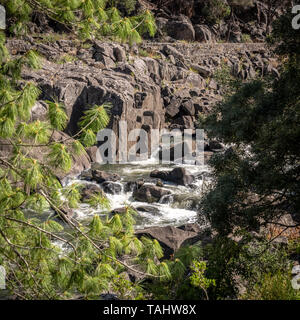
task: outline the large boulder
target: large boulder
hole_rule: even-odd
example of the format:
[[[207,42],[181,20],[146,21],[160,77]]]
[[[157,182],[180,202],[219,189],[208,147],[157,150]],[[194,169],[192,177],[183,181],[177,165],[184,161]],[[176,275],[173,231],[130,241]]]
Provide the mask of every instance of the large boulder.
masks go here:
[[[71,156],[72,160],[72,168],[68,171],[64,171],[59,168],[55,166],[51,167],[52,171],[57,178],[64,184],[66,177],[73,177],[78,176],[81,172],[90,168],[91,166],[90,159],[87,153],[83,152],[79,155],[73,152],[72,147],[73,142],[74,144],[74,139],[66,133],[56,130],[54,130],[51,134],[49,142],[50,143],[60,142],[65,145]],[[45,165],[49,165],[49,154],[52,150],[47,146],[38,146],[40,147],[28,148],[24,147],[23,152],[27,154],[27,156],[32,158]],[[45,103],[37,102],[33,108],[31,115],[31,122],[39,119],[41,120],[47,117],[47,107]],[[12,146],[7,143],[7,141],[3,140],[3,144],[0,147],[0,157],[10,158],[12,152]]]
[[[102,62],[104,66],[108,68],[112,68],[115,67],[115,59],[113,47],[107,43],[103,43],[97,40],[96,40],[94,44],[94,53],[93,58],[97,61],[98,61]]]
[[[136,231],[136,234],[139,238],[143,236],[149,237],[158,241],[164,250],[164,258],[167,259],[179,249],[186,245],[191,245],[199,241],[200,237],[198,233],[193,231],[188,231],[184,230],[171,226],[164,227],[152,227],[141,230]]]
[[[138,206],[134,209],[140,212],[148,213],[155,216],[162,215],[159,210],[159,209],[153,206],[147,205],[140,205],[142,206]]]
[[[126,52],[120,45],[114,45],[113,51],[114,55],[115,58],[117,62],[126,62],[127,59]]]
[[[82,171],[79,176],[78,178],[82,180],[91,181],[93,180],[92,172],[91,167],[90,169]]]
[[[83,171],[89,169],[91,165],[90,160],[86,152],[81,153],[83,154],[78,155],[72,152],[71,146],[74,141],[69,135],[63,132],[54,130],[50,137],[50,143],[59,142],[63,143],[69,151],[72,159],[72,166],[69,171],[65,171],[55,166],[51,167],[52,171],[57,178],[63,183],[67,177],[74,177],[79,175]],[[28,157],[32,157],[38,161],[42,164],[49,165],[49,154],[51,150],[48,146],[40,146],[42,147],[31,148],[24,150]],[[0,157],[10,157],[12,150],[11,146],[7,145],[0,146]]]
[[[195,39],[196,41],[210,43],[215,42],[214,36],[212,32],[211,31],[208,26],[204,25],[196,25],[194,26],[195,34]]]
[[[91,199],[92,197],[100,194],[100,195],[104,196],[103,192],[101,188],[94,184],[85,184],[81,190],[80,191],[81,197],[81,201],[85,202]]]
[[[97,155],[98,147],[96,146],[92,146],[87,148],[86,147],[86,151],[88,155],[90,158],[90,160],[92,163],[97,162]]]
[[[169,56],[173,56],[175,58],[179,60],[184,60],[184,55],[177,50],[177,49],[170,45],[164,45],[163,50],[163,52]]]
[[[177,227],[180,229],[186,231],[193,232],[197,233],[199,237],[199,241],[201,241],[202,248],[203,247],[207,245],[207,244],[212,243],[215,232],[212,231],[210,226],[208,224],[205,228],[201,227],[200,226],[199,224],[195,223],[190,223]],[[202,221],[206,223],[208,222],[206,221]],[[206,219],[207,218],[203,219],[206,220]]]
[[[165,113],[167,117],[172,118],[173,118],[179,113],[180,109],[180,100],[175,98],[172,98],[170,102],[166,108],[166,113]]]
[[[145,184],[133,192],[133,197],[136,201],[152,203],[157,202],[164,196],[171,194],[172,193],[168,190],[152,185]]]
[[[185,168],[179,168],[176,168],[171,171],[163,171],[155,170],[150,173],[150,177],[172,182],[177,184],[180,185],[185,185],[183,186],[190,185],[195,180],[194,176],[188,172]]]
[[[181,105],[181,110],[184,115],[194,116],[195,114],[195,108],[193,103],[191,99],[187,99],[189,100],[183,101],[183,103]]]
[[[32,106],[31,113],[31,121],[35,121],[38,120],[43,121],[47,120],[48,112],[48,106],[45,102],[41,101],[37,101],[33,107]]]
[[[112,173],[107,172],[95,169],[93,171],[92,169],[92,174],[93,180],[99,183],[108,182],[106,181],[114,182],[119,181],[121,178],[118,174]]]
[[[181,130],[188,129],[194,129],[195,127],[195,117],[186,115],[179,117],[175,119],[174,119],[173,123],[176,125],[178,125]]]
[[[122,191],[122,185],[119,183],[107,181],[106,181],[102,183],[101,186],[103,189],[105,193],[116,195],[114,194],[120,194]]]
[[[198,72],[199,74],[205,78],[206,78],[212,75],[212,71],[209,67],[203,66],[201,66],[197,64],[191,64],[191,68]]]
[[[194,41],[195,39],[195,31],[191,22],[188,18],[184,16],[179,16],[176,20],[172,20],[168,22],[167,27],[167,32],[169,36],[177,40]]]

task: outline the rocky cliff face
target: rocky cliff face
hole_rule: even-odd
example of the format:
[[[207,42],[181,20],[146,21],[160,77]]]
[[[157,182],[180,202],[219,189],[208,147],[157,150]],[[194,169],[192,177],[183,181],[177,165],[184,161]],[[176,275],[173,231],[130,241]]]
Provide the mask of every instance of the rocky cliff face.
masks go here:
[[[43,118],[46,112],[45,105],[41,101],[56,99],[64,103],[69,117],[69,121],[65,134],[71,135],[77,132],[77,124],[84,111],[93,105],[108,102],[112,103],[110,126],[118,136],[119,120],[126,120],[128,125],[128,131],[141,128],[147,131],[164,128],[171,129],[194,129],[198,114],[207,112],[222,96],[221,89],[213,78],[214,73],[222,65],[228,65],[233,75],[246,80],[260,74],[277,73],[276,64],[263,44],[220,44],[186,43],[181,42],[171,43],[145,42],[138,47],[98,41],[81,44],[74,40],[40,41],[29,37],[25,40],[18,40],[14,39],[7,41],[12,55],[17,55],[33,48],[43,56],[43,66],[39,71],[25,70],[22,77],[27,81],[34,81],[41,89],[40,103],[34,109],[35,118]],[[95,160],[95,148],[88,150],[91,160]]]

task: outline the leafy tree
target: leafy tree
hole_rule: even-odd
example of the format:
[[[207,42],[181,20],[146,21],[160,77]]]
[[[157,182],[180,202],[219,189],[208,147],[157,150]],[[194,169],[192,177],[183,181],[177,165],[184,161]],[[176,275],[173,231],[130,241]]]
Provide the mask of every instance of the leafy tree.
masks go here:
[[[258,0],[257,5],[259,7],[260,11],[264,13],[266,24],[266,34],[268,35],[270,32],[270,30],[272,23],[278,16],[283,9],[287,7],[292,7],[293,1],[289,0],[266,0],[262,2]]]
[[[233,77],[224,65],[215,75],[222,88],[224,98],[211,112],[208,116],[200,118],[200,126],[206,128],[209,137],[227,144],[225,151],[214,155],[210,162],[214,175],[214,180],[201,202],[201,214],[206,214],[218,235],[213,242],[205,248],[204,258],[207,262],[207,277],[215,279],[217,285],[208,290],[209,297],[214,299],[237,298],[239,292],[238,287],[242,283],[248,292],[241,298],[252,299],[298,298],[297,292],[290,287],[291,278],[289,256],[297,254],[297,246],[292,250],[273,245],[273,240],[285,232],[297,231],[299,224],[299,149],[296,145],[300,137],[299,124],[299,65],[299,35],[291,26],[292,16],[286,13],[273,24],[273,32],[269,41],[281,64],[280,76],[252,80],[243,83]],[[275,226],[281,231],[265,240],[262,231]],[[296,222],[290,225],[283,223],[279,219],[288,213],[292,214]],[[283,282],[278,286],[279,281]]]
[[[275,51],[281,58],[282,65],[280,77],[276,78],[257,79],[246,83],[231,81],[230,88],[223,101],[217,105],[209,116],[203,121],[209,136],[231,145],[225,152],[215,155],[210,163],[216,176],[211,188],[203,199],[201,205],[203,212],[207,214],[214,228],[222,235],[226,236],[242,230],[253,231],[269,224],[277,224],[286,229],[295,228],[300,224],[288,225],[280,224],[279,219],[287,213],[291,213],[298,221],[300,208],[299,181],[300,174],[299,167],[300,156],[297,142],[300,138],[299,123],[300,115],[299,96],[300,90],[298,85],[300,76],[299,61],[299,36],[296,30],[292,29],[291,23],[292,19],[291,14],[286,14],[276,21],[270,42],[276,45]]]
[[[250,7],[254,5],[254,1],[252,0],[227,0],[229,7],[230,5],[229,23],[229,27],[227,37],[227,42],[229,42],[230,37],[232,29],[232,28],[236,23],[237,18],[235,14],[235,10],[239,8],[245,8]]]
[[[210,286],[214,286],[215,284],[215,280],[211,279],[207,279],[204,274],[206,270],[206,262],[202,261],[198,261],[194,260],[191,266],[192,274],[190,278],[191,284],[196,287],[198,287],[202,290],[204,291],[207,300],[209,300],[208,293],[207,295],[207,290]]]
[[[152,297],[161,300],[203,300],[208,299],[208,294],[207,289],[215,284],[214,280],[207,278],[206,269],[206,264],[203,260],[203,252],[201,243],[197,243],[197,244],[180,248],[171,259],[165,262],[170,273],[168,278],[160,279],[155,279],[150,283],[144,283],[143,285],[148,293],[149,291]]]
[[[207,292],[210,299],[245,299],[247,294],[253,296],[259,285],[263,280],[266,274],[272,276],[279,273],[292,279],[290,275],[291,267],[291,262],[289,261],[288,250],[279,246],[270,246],[270,242],[261,237],[255,238],[245,232],[243,240],[238,242],[231,238],[217,235],[210,244],[205,247],[203,258],[207,261],[206,266],[206,277],[210,279],[214,279],[214,285],[209,287]],[[246,295],[241,295],[239,290],[242,286]]]
[[[204,16],[206,20],[209,24],[214,24],[218,23],[230,15],[230,7],[225,1],[221,0],[211,0],[209,1],[205,1],[204,3],[201,11]]]

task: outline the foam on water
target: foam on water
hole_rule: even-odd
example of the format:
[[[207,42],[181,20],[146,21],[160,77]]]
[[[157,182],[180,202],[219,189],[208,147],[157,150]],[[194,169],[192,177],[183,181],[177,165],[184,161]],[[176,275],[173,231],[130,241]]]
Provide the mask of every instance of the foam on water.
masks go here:
[[[172,199],[164,199],[167,200],[160,203],[148,203],[135,201],[132,196],[132,192],[126,192],[122,191],[121,194],[111,195],[113,194],[107,194],[112,210],[124,207],[125,205],[129,205],[135,208],[140,207],[151,207],[157,212],[149,212],[139,211],[136,217],[137,223],[136,227],[141,228],[151,226],[180,225],[186,223],[191,223],[196,221],[197,217],[197,211],[193,208],[182,208],[178,207],[178,203],[173,202]],[[135,181],[139,175],[143,176],[155,169],[170,171],[179,165],[172,164],[174,165],[157,164],[155,158],[151,158],[147,160],[134,163],[126,164],[119,166],[116,172],[121,176],[121,183],[125,181]],[[203,173],[209,173],[209,169],[207,166],[203,166],[190,164],[180,164],[180,167],[184,167],[192,174],[198,177],[193,184],[193,189],[185,186],[179,186],[173,183],[165,182],[163,187],[171,191],[172,195],[176,196],[195,197],[200,197],[203,185],[203,179],[200,175]],[[74,211],[78,220],[85,220],[96,214],[104,215],[104,210],[99,208],[95,209],[86,204],[81,204],[79,208]],[[67,182],[67,184],[74,183],[99,185],[94,182],[74,179]],[[109,171],[113,171],[113,168]]]

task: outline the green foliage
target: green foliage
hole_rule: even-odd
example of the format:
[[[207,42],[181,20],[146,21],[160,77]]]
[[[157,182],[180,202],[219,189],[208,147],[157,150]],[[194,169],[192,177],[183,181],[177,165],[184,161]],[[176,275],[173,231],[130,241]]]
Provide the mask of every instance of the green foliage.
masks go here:
[[[165,276],[159,280],[155,280],[151,283],[144,284],[144,286],[148,292],[150,292],[153,298],[165,300],[190,299],[196,300],[203,299],[207,299],[206,292],[206,285],[201,288],[199,287],[200,281],[206,282],[204,284],[213,283],[204,275],[205,269],[202,273],[198,267],[198,260],[201,261],[203,253],[200,242],[196,245],[180,248],[171,259],[161,263],[159,269],[161,269],[164,262],[164,268],[166,268]],[[194,275],[190,276],[194,269],[195,270]],[[203,262],[199,262],[201,266]]]
[[[156,29],[154,17],[150,11],[142,12],[136,16],[122,17],[117,7],[124,13],[128,15],[134,11],[136,2],[135,0],[123,1],[101,0],[86,0],[82,1],[72,0],[45,0],[41,1],[21,0],[4,0],[3,4],[6,8],[10,33],[20,35],[27,32],[27,27],[32,18],[33,13],[43,13],[51,20],[59,23],[65,26],[68,30],[76,33],[84,39],[97,38],[104,36],[110,36],[115,39],[132,43],[141,41],[141,36],[147,32],[150,36],[154,36]],[[64,63],[69,61],[70,57],[66,56],[59,63]],[[2,55],[0,49],[0,57]]]
[[[282,56],[289,56],[290,58],[295,57],[293,58],[299,57],[300,47],[299,32],[291,27],[291,23],[293,16],[291,12],[288,12],[283,15],[281,15],[278,19],[274,21],[273,26],[273,31],[271,35],[267,39],[269,44],[275,46],[275,53],[276,53]]]
[[[95,106],[92,108],[86,111],[84,115],[79,123],[83,128],[80,132],[80,139],[82,143],[86,146],[90,146],[95,145],[96,141],[96,137],[95,133],[99,131],[107,126],[109,122],[109,117],[107,113],[111,105],[109,104],[104,104],[106,105],[99,106]]]
[[[248,43],[252,42],[251,38],[252,37],[248,34],[243,33],[241,36],[241,41],[245,43]]]
[[[80,198],[81,200],[80,187],[76,184],[71,184],[63,189],[62,192],[63,197],[64,197],[67,199],[69,207],[72,208],[76,208],[79,206]]]
[[[225,96],[226,95],[232,95],[236,89],[240,84],[240,82],[232,76],[231,71],[231,69],[226,62],[223,61],[220,66],[215,72],[213,76],[216,81],[220,86]]]
[[[229,16],[230,12],[230,7],[228,4],[221,0],[211,0],[209,1],[205,1],[204,5],[201,12],[204,17],[209,24],[214,24],[218,23],[222,20]]]
[[[112,290],[124,298],[143,298],[142,288],[128,280],[124,274],[128,269],[147,277],[157,277],[158,280],[171,278],[168,263],[158,261],[163,256],[162,249],[156,240],[146,239],[137,239],[134,234],[134,212],[129,206],[124,214],[105,218],[95,215],[88,225],[80,223],[67,216],[71,209],[79,207],[81,199],[81,187],[76,183],[63,187],[58,179],[61,171],[67,172],[71,169],[74,155],[84,152],[84,146],[94,145],[96,133],[105,128],[109,122],[108,103],[101,106],[88,106],[79,124],[79,131],[72,137],[62,134],[58,140],[55,135],[65,128],[68,120],[63,104],[55,100],[47,101],[48,113],[45,121],[31,120],[31,110],[41,92],[33,83],[20,81],[22,67],[39,68],[40,62],[36,53],[30,51],[14,59],[10,57],[5,47],[5,38],[1,33],[0,42],[0,144],[7,152],[0,159],[0,261],[7,271],[7,289],[20,299],[70,299],[79,294],[90,299],[98,299],[101,293]],[[30,2],[21,1],[5,1],[10,16],[18,17],[20,23],[26,24],[31,10]],[[88,1],[83,2],[67,1],[70,9],[84,10],[84,16],[91,18],[96,7],[101,11],[102,5],[100,1]],[[74,17],[57,1],[40,1],[39,5],[44,9],[55,10],[56,17],[71,21]],[[87,200],[89,205],[102,210],[109,210],[110,206],[109,200],[100,192],[93,195]],[[118,12],[112,9],[109,17],[118,23]],[[20,10],[15,10],[14,4],[21,5]],[[48,218],[45,212],[52,213]],[[26,12],[20,11],[23,7]]]
[[[298,84],[300,77],[300,67],[299,53],[292,44],[300,41],[290,25],[281,29],[275,29],[273,38],[277,40],[279,45],[275,51],[282,54],[285,60],[282,66],[280,78],[272,78],[258,79],[248,82],[235,85],[230,89],[230,94],[225,95],[224,100],[216,106],[211,113],[202,123],[207,131],[209,137],[231,145],[229,149],[212,157],[211,164],[216,178],[201,205],[203,212],[207,214],[213,226],[221,234],[228,234],[237,228],[248,230],[257,230],[260,225],[272,222],[284,215],[288,211],[298,215],[300,207],[299,180],[299,168],[300,154],[295,142],[299,140],[300,134],[299,128],[300,108],[300,90]],[[290,45],[282,47],[284,42],[278,40],[284,38],[286,31],[295,36],[294,40],[289,41]]]
[[[194,260],[191,266],[192,275],[190,277],[191,284],[196,287],[198,287],[204,291],[206,295],[206,296],[208,300],[207,289],[211,286],[215,286],[215,280],[211,279],[207,279],[204,274],[206,270],[206,263],[202,261],[198,261]]]
[[[224,98],[207,117],[201,119],[201,126],[207,130],[208,137],[230,145],[225,151],[214,155],[210,162],[215,177],[201,202],[201,213],[205,213],[219,236],[205,248],[204,257],[207,262],[206,276],[215,280],[216,286],[207,289],[209,297],[214,299],[235,298],[258,299],[299,299],[299,295],[291,286],[289,254],[295,255],[297,244],[291,253],[289,248],[281,248],[272,244],[272,240],[255,239],[252,231],[258,232],[288,213],[294,214],[296,221],[299,214],[299,167],[300,155],[295,143],[300,137],[299,124],[300,112],[299,97],[300,93],[298,83],[300,79],[298,37],[292,27],[288,15],[280,18],[275,24],[270,41],[276,45],[275,50],[282,62],[279,78],[269,77],[262,79],[256,79],[243,83],[232,78],[228,69],[223,66],[215,75],[224,92]],[[239,286],[246,288],[246,295],[239,297]],[[237,236],[239,241],[234,241]]]
[[[49,111],[48,116],[49,114],[49,120],[51,124],[52,127],[58,130],[63,130],[66,126],[68,118],[64,110],[63,105],[57,102],[46,101],[48,102]]]
[[[299,290],[292,289],[291,280],[291,276],[287,273],[278,272],[273,275],[268,273],[264,274],[258,283],[252,289],[252,290],[247,292],[243,297],[244,299],[259,300],[300,300],[300,295]]]
[[[204,252],[204,257],[207,261],[206,277],[215,280],[215,285],[209,288],[208,294],[211,299],[221,299],[228,298],[233,299],[245,297],[239,297],[239,288],[242,286],[246,288],[247,292],[252,292],[267,272],[272,276],[278,273],[284,273],[288,275],[290,272],[290,262],[286,250],[277,246],[271,246],[266,240],[255,240],[248,234],[243,242],[238,243],[235,241],[226,237],[216,237],[213,242],[205,247]]]
[[[64,54],[66,55],[61,56],[57,62],[59,64],[64,64],[69,62],[73,62],[77,60],[77,58],[71,55],[67,54]]]
[[[242,272],[243,268],[239,269],[239,259],[240,249],[238,245],[233,241],[229,239],[225,238],[216,238],[213,243],[206,246],[204,256],[207,260],[207,277],[215,280],[215,285],[209,290],[208,294],[211,299],[222,299],[230,297],[231,298],[236,297],[237,293],[237,284],[235,278],[236,270]]]
[[[50,164],[54,167],[58,167],[65,171],[66,172],[70,171],[72,165],[72,161],[71,156],[64,145],[60,143],[55,143],[50,146],[51,150],[49,154]]]

